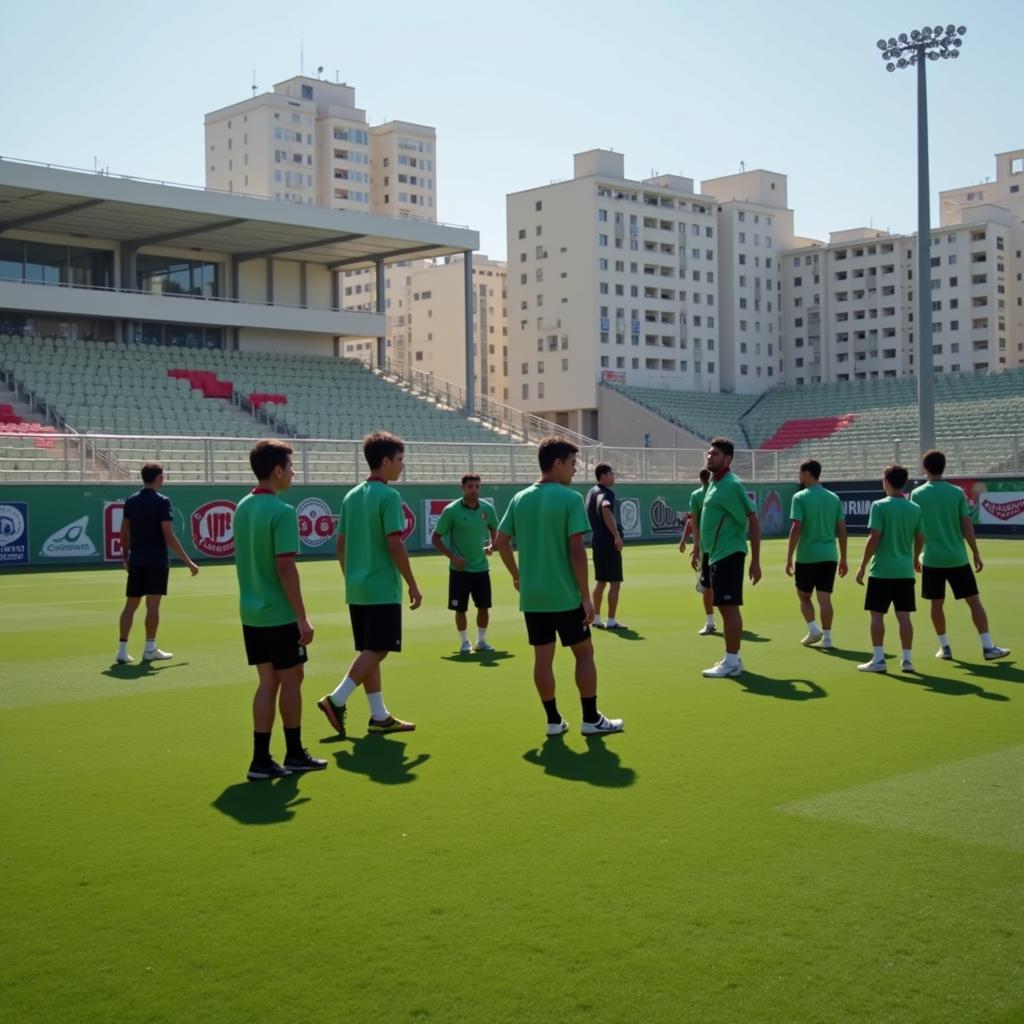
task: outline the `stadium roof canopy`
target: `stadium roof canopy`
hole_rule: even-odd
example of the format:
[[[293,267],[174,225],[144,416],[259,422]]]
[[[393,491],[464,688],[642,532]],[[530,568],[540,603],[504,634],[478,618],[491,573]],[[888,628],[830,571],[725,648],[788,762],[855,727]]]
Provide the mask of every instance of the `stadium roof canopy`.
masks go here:
[[[336,210],[291,202],[167,184],[0,158],[0,234],[13,229],[39,230],[112,240],[138,247],[155,245],[182,246],[227,254],[241,260],[279,256],[340,269],[371,268],[376,262],[434,258],[478,249],[479,233],[466,228],[375,214]]]

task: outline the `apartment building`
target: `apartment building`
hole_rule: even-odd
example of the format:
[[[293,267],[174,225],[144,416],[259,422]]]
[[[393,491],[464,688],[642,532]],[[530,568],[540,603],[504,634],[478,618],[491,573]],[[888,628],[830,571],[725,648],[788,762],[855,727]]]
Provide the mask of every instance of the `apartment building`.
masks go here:
[[[641,181],[625,179],[623,154],[595,149],[574,156],[574,178],[507,196],[509,347],[509,403],[592,437],[598,430],[598,382],[602,377],[639,385],[714,391],[720,390],[718,286],[718,231],[714,199],[695,192],[693,179],[668,174]]]

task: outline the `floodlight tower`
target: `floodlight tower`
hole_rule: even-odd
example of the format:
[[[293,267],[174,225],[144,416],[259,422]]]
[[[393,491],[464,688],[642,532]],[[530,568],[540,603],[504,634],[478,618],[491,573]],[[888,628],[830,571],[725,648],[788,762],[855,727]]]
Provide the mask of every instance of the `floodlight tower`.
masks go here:
[[[934,405],[934,380],[931,311],[930,212],[926,78],[925,69],[927,60],[959,58],[966,27],[946,26],[927,27],[887,39],[878,39],[877,46],[889,72],[916,65],[918,93],[917,117],[918,179],[918,222],[917,241],[918,257],[917,292],[918,296],[917,335],[918,340],[916,366],[918,383],[919,419],[919,438],[922,452],[935,446]]]

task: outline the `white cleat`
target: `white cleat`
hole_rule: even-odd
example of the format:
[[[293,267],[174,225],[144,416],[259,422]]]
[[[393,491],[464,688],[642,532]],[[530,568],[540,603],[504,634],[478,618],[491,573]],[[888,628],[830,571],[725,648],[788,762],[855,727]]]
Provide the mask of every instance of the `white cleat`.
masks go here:
[[[1011,652],[1010,649],[1006,649],[996,646],[983,649],[983,653],[984,659],[988,661],[995,660],[1008,656]]]
[[[825,638],[823,637],[820,645],[820,649],[825,650],[833,650],[834,646],[832,640],[829,638]]]
[[[952,660],[952,653],[950,645],[942,645],[935,654],[935,658],[943,660]]]
[[[698,635],[703,636],[717,635],[717,626],[713,623],[707,623],[698,631]]]
[[[887,669],[885,661],[872,661],[857,665],[857,670],[863,672],[882,673],[886,673]]]
[[[559,723],[548,723],[546,727],[546,734],[550,737],[562,735],[568,731],[569,726],[566,720],[562,718]]]
[[[741,659],[734,664],[729,666],[724,659],[712,667],[702,671],[702,676],[712,678],[733,677],[741,675],[743,671],[743,664]]]
[[[467,640],[462,642],[459,651],[460,654],[466,654],[473,653],[473,645]]]
[[[610,719],[602,715],[597,722],[589,723],[584,721],[581,726],[581,733],[584,735],[602,735],[622,732],[624,729],[624,723],[623,719]]]
[[[125,656],[117,655],[114,661],[118,664],[128,664],[134,662],[134,657],[126,652]]]
[[[901,671],[905,673],[915,673],[916,671],[911,660],[903,660],[901,663]]]
[[[172,659],[174,657],[173,653],[163,651],[158,648],[148,651],[144,651],[143,656],[143,661],[156,661]]]
[[[812,646],[820,643],[823,637],[823,632],[820,630],[813,630],[815,631],[810,631],[801,639],[801,644],[805,646]]]
[[[481,640],[476,643],[475,648],[475,652],[493,652],[495,649],[490,643],[485,640]]]

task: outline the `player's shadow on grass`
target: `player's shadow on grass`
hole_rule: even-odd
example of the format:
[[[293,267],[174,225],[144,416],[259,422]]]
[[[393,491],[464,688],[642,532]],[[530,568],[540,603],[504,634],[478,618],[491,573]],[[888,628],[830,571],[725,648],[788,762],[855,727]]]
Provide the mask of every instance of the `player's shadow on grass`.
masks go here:
[[[135,680],[153,676],[177,668],[188,667],[190,663],[186,662],[177,662],[173,665],[157,662],[142,661],[137,663],[121,664],[115,663],[101,673],[105,676],[121,680]]]
[[[764,636],[752,631],[746,629],[742,631],[741,636],[742,641],[748,643],[766,643],[771,642],[771,638]]]
[[[984,699],[999,702],[1006,702],[1011,700],[1010,696],[986,690],[975,684],[955,679],[915,672],[916,673],[890,673],[895,677],[906,683],[920,686],[931,692],[952,696],[974,696]]]
[[[422,753],[410,760],[406,760],[406,743],[380,734],[369,734],[361,738],[353,739],[351,751],[343,750],[334,754],[338,767],[349,772],[365,775],[371,781],[386,785],[404,784],[414,781],[419,777],[412,771],[430,759],[430,754]]]
[[[564,736],[547,737],[540,749],[527,751],[522,758],[529,763],[542,767],[547,775],[572,781],[585,782],[595,786],[618,788],[631,786],[635,783],[637,775],[634,769],[622,766],[619,755],[605,745],[605,736],[586,736],[587,752],[578,752],[567,746]]]
[[[211,806],[243,825],[267,825],[289,822],[295,815],[295,808],[308,801],[310,797],[298,797],[299,774],[293,774],[281,779],[252,782],[244,782],[230,786],[212,802]]]
[[[794,701],[807,701],[827,697],[827,691],[819,685],[808,679],[780,679],[767,677],[744,670],[739,677],[726,677],[739,685],[744,691],[756,695]]]
[[[614,636],[620,639],[630,641],[643,641],[647,639],[635,630],[630,628],[606,629],[599,631],[610,636]]]
[[[446,656],[442,656],[442,660],[454,663],[475,664],[485,668],[497,667],[501,661],[511,659],[516,656],[509,651],[495,650],[463,654],[457,653]]]
[[[824,649],[818,646],[813,646],[806,649],[817,653],[824,657],[831,659],[851,661],[858,663],[863,663],[871,660],[873,654],[869,651],[858,651],[838,648]],[[886,654],[886,659],[890,660],[895,656]]]
[[[1005,659],[989,662],[970,663],[956,658],[956,663],[972,677],[992,681],[1024,684],[1024,670],[1017,668],[1014,662]]]

